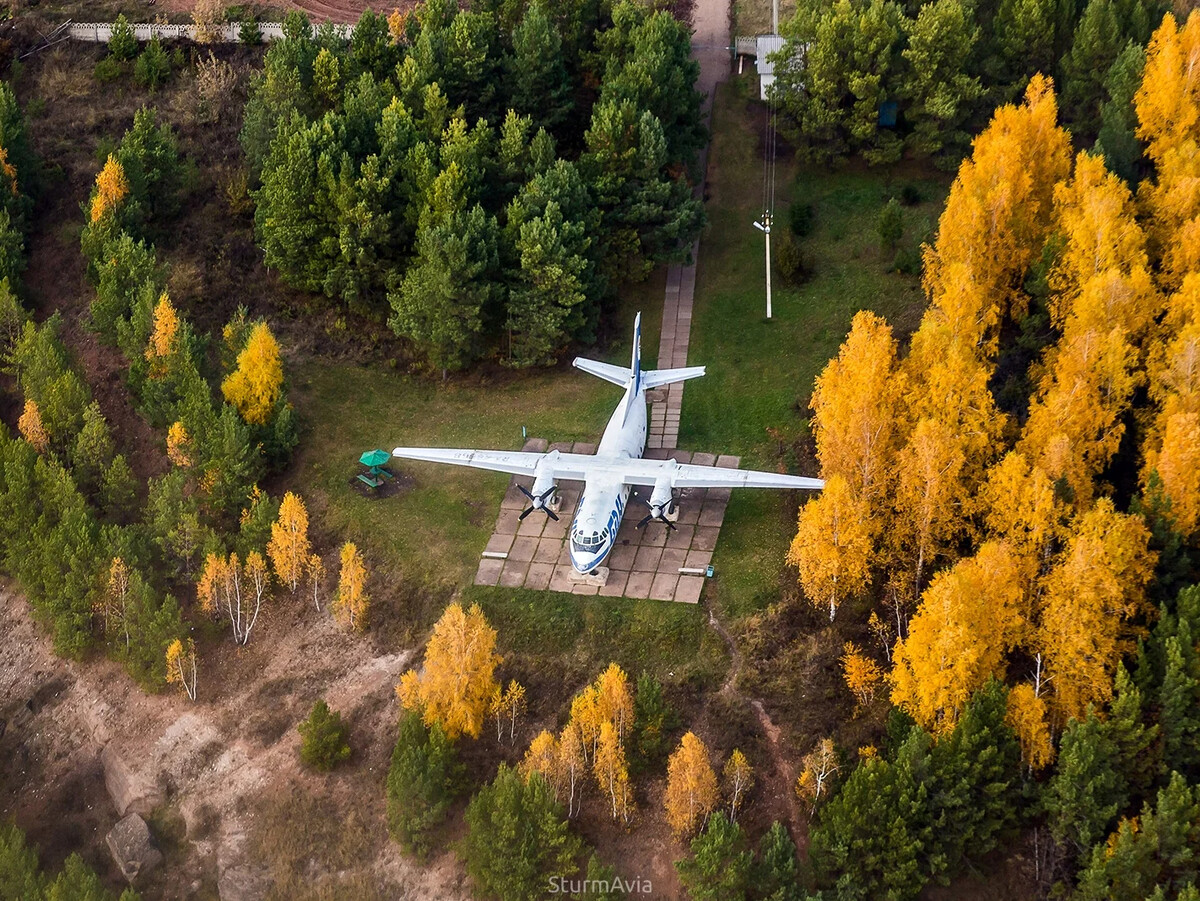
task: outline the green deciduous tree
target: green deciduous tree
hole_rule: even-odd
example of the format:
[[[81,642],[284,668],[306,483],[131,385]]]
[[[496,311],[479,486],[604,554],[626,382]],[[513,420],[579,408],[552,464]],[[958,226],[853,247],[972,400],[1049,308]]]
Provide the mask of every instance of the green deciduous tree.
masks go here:
[[[871,163],[884,163],[898,160],[904,146],[893,130],[879,128],[879,105],[895,97],[901,82],[901,39],[905,23],[902,7],[890,0],[870,0],[864,3],[836,0],[830,5],[803,3],[793,18],[780,27],[788,41],[776,60],[776,80],[773,89],[784,118],[780,125],[810,159],[829,162],[848,153],[860,153]]]
[[[970,62],[980,35],[970,6],[958,0],[937,0],[923,5],[915,19],[906,20],[907,45],[901,53],[909,72],[903,82],[902,95],[907,102],[905,115],[914,128],[906,142],[913,152],[923,156],[945,156],[952,160],[966,152],[971,138],[964,127],[982,93],[981,82],[971,72]]]

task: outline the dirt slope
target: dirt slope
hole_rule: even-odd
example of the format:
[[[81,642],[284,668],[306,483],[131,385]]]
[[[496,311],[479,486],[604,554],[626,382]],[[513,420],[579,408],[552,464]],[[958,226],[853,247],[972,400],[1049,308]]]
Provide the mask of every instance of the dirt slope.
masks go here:
[[[393,687],[414,652],[377,653],[366,638],[345,635],[326,617],[289,598],[279,599],[275,615],[240,653],[222,647],[220,671],[211,653],[201,655],[200,700],[194,704],[178,694],[146,695],[109,661],[68,662],[56,658],[42,630],[30,618],[27,604],[7,586],[0,585],[0,718],[6,723],[0,738],[0,819],[15,818],[52,868],[76,850],[116,885],[114,868],[103,848],[103,837],[119,816],[106,788],[101,753],[106,747],[130,769],[134,780],[155,788],[162,798],[150,820],[167,855],[167,867],[143,888],[144,897],[214,896],[219,883],[222,898],[263,897],[273,884],[272,862],[258,847],[273,837],[256,834],[256,820],[278,800],[296,794],[329,801],[340,818],[351,814],[360,821],[367,846],[354,849],[352,866],[333,873],[315,869],[305,878],[313,884],[362,880],[384,896],[418,900],[467,898],[459,869],[449,856],[418,869],[385,838],[383,790],[396,714]],[[322,696],[350,722],[355,753],[350,763],[330,776],[313,775],[299,767],[296,725],[315,699]],[[314,824],[295,823],[297,831]]]

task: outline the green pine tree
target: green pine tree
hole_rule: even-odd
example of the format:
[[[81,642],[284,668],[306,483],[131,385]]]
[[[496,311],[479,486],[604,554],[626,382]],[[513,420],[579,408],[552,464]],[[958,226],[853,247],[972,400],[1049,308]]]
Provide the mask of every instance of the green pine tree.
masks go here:
[[[675,863],[682,883],[693,901],[744,901],[749,885],[753,856],[751,851],[747,849],[745,837],[740,827],[722,812],[718,812],[710,817],[706,826],[691,842],[690,856]]]
[[[463,772],[452,743],[437,723],[427,729],[418,713],[408,712],[403,715],[387,778],[387,816],[389,833],[408,852],[423,858],[431,849],[435,831],[444,820],[450,804],[462,788]]]
[[[1079,888],[1075,896],[1078,901],[1144,901],[1160,887],[1168,898],[1183,897],[1182,893],[1200,883],[1200,857],[1196,850],[1200,845],[1200,786],[1189,786],[1183,776],[1174,772],[1168,785],[1159,792],[1154,809],[1147,802],[1137,822],[1123,818],[1116,833],[1106,842],[1097,844],[1090,854],[1090,862],[1079,878]]]
[[[570,833],[562,808],[554,799],[552,790],[539,774],[534,774],[527,782],[513,769],[502,763],[495,779],[472,798],[466,813],[467,835],[464,841],[464,852],[468,872],[479,892],[506,901],[523,901],[544,894],[554,877],[566,878],[578,871],[575,860],[581,849],[581,841]]]
[[[552,134],[561,134],[573,109],[573,88],[564,59],[561,37],[544,4],[539,0],[528,6],[520,23],[512,32],[512,53],[505,58],[505,87],[511,108],[522,115],[531,117],[532,121]]]
[[[1076,28],[1071,49],[1062,62],[1064,79],[1063,98],[1064,111],[1074,124],[1074,132],[1088,139],[1098,131],[1101,106],[1105,97],[1105,78],[1125,44],[1126,39],[1121,30],[1115,5],[1112,0],[1089,0]]]
[[[783,824],[776,820],[760,841],[757,860],[753,870],[754,876],[753,881],[755,897],[768,901],[801,901],[802,895],[799,880],[799,866],[795,845]]]
[[[1118,750],[1101,722],[1092,710],[1084,720],[1071,720],[1063,733],[1055,772],[1048,784],[1045,801],[1051,835],[1073,858],[1082,859],[1091,853],[1091,847],[1107,833],[1112,822],[1128,803],[1128,787],[1119,769]]]
[[[413,341],[432,366],[445,372],[468,365],[478,354],[484,316],[498,298],[495,278],[498,268],[497,223],[477,204],[468,209],[464,176],[454,163],[436,178],[418,231],[416,260],[388,296],[394,313],[389,321],[394,332]]]
[[[320,771],[329,771],[350,756],[351,748],[348,739],[348,731],[339,713],[331,710],[322,698],[314,703],[308,717],[297,727],[302,739],[300,754],[302,761],[308,766]]]

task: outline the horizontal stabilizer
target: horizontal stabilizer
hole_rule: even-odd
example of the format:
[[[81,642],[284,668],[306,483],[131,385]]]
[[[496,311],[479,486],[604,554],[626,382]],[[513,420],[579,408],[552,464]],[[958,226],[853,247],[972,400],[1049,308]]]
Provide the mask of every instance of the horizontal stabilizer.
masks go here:
[[[577,357],[573,362],[574,367],[619,386],[624,387],[629,383],[631,376],[630,368],[605,363],[588,359]]]
[[[642,375],[642,384],[646,390],[673,383],[699,377],[705,375],[705,366],[646,371]]]

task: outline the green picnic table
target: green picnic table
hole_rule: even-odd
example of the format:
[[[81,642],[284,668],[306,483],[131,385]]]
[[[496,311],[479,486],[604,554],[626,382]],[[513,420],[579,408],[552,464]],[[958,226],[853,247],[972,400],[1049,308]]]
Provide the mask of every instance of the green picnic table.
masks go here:
[[[365,452],[360,457],[359,463],[369,468],[367,473],[361,473],[357,476],[358,480],[373,489],[380,487],[386,480],[392,478],[393,474],[383,467],[390,459],[391,455],[383,450],[377,449]]]

